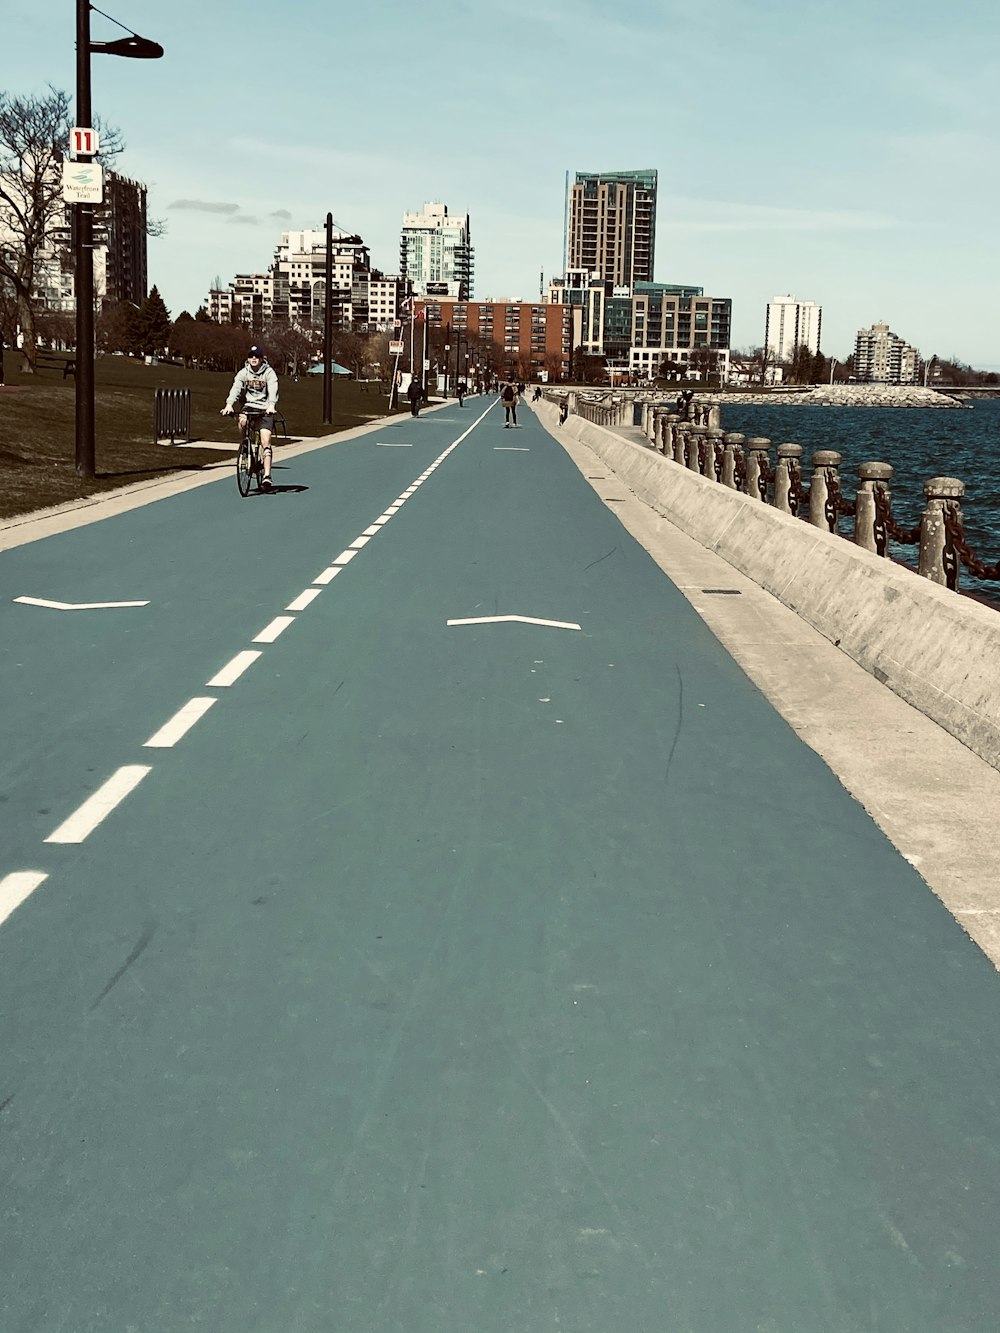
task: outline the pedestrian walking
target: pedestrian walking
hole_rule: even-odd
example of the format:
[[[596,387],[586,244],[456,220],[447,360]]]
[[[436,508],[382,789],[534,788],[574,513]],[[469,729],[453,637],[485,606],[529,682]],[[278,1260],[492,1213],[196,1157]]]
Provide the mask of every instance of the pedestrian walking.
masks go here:
[[[412,416],[416,418],[419,414],[420,403],[423,397],[423,391],[418,379],[412,375],[407,391],[407,396],[410,402]]]
[[[457,386],[457,394],[459,406],[463,408],[464,402],[464,398],[467,392],[467,386],[464,381],[460,381]]]
[[[512,426],[517,427],[516,412],[518,393],[515,384],[511,382],[505,382],[501,388],[500,397],[504,407],[505,415],[504,429]]]

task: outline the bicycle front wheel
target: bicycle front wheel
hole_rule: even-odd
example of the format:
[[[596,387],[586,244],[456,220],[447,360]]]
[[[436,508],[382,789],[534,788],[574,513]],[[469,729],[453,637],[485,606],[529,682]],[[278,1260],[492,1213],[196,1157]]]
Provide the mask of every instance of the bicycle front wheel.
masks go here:
[[[253,457],[249,439],[243,438],[240,444],[236,462],[236,478],[239,491],[241,496],[248,497],[254,472]]]

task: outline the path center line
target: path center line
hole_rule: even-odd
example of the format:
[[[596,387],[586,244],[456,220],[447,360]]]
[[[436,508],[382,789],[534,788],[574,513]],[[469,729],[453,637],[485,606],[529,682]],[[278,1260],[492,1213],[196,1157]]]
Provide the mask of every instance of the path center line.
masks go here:
[[[44,840],[48,843],[70,844],[82,842],[141,781],[151,770],[150,766],[128,765],[120,768],[62,824]]]

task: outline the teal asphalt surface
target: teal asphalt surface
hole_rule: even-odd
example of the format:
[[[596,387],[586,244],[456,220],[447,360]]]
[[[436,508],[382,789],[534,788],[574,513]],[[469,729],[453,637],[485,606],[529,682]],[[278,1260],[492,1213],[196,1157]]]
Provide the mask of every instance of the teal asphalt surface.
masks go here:
[[[241,500],[231,478],[0,555],[0,879],[33,870],[48,877],[0,926],[0,1330],[4,1333],[513,1333],[517,1330],[691,1333],[960,1333],[1000,1329],[997,973],[819,759],[796,738],[532,415],[506,432],[494,407],[328,585],[312,582],[483,413],[477,398],[282,463],[277,494]],[[150,765],[140,784],[79,844],[45,839],[122,765]],[[217,700],[172,749],[144,743],[192,697]],[[149,599],[142,608],[63,612],[14,603],[19,595],[73,602]],[[272,644],[252,639],[311,584],[322,590]],[[513,614],[580,624],[580,631],[522,623],[447,625],[453,619]],[[231,687],[205,686],[239,651],[262,654]]]

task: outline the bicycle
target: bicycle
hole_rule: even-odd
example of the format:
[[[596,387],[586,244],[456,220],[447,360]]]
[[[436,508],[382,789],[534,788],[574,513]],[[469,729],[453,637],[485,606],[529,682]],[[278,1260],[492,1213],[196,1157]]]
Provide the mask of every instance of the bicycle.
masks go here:
[[[236,465],[236,478],[240,495],[245,498],[249,495],[252,483],[256,480],[257,492],[262,491],[261,481],[263,473],[263,465],[261,455],[259,421],[263,413],[244,410],[246,417],[246,424],[237,454]]]

